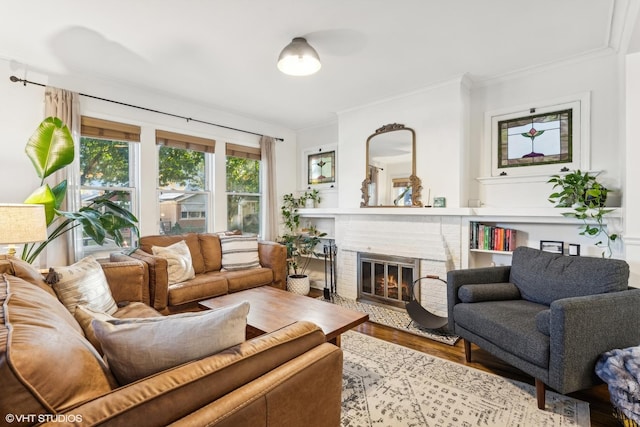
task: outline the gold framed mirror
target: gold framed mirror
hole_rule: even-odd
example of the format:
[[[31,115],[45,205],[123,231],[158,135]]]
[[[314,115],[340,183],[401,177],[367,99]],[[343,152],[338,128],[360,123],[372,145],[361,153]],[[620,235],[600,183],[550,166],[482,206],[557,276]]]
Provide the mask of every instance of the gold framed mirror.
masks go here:
[[[416,175],[416,160],[415,131],[401,124],[393,123],[384,126],[376,130],[366,141],[366,171],[364,180],[361,187],[362,199],[360,207],[422,207],[421,196],[421,181]]]

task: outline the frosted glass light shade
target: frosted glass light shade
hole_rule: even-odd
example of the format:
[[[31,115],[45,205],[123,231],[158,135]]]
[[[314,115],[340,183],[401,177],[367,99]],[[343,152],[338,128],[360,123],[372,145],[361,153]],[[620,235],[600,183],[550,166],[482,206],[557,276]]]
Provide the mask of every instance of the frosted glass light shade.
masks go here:
[[[283,49],[279,56],[277,66],[279,70],[286,74],[294,76],[304,76],[313,74],[320,70],[321,66],[320,59],[315,49],[308,44],[305,38],[299,37],[295,37],[292,42]]]
[[[48,238],[44,205],[38,204],[0,204],[0,244],[17,244],[38,242],[46,240]]]

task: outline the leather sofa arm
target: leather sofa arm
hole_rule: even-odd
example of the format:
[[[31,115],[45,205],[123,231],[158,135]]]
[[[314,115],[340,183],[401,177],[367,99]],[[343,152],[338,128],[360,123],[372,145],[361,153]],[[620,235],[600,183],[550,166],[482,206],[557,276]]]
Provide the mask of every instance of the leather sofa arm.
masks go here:
[[[119,261],[115,262],[109,261],[100,261],[101,266],[106,277],[113,296],[116,302],[121,302],[125,301],[134,302],[141,302],[150,305],[148,279],[148,268],[146,263],[138,260],[131,259],[126,261]]]
[[[168,305],[168,268],[166,259],[152,255],[140,249],[138,249],[129,255],[119,254],[111,254],[111,261],[120,261],[128,258],[145,262],[148,270],[148,279],[150,306],[161,312],[165,311]]]
[[[502,283],[509,282],[510,272],[510,266],[499,266],[495,267],[490,267],[456,270],[452,270],[447,273],[447,290],[448,312],[448,329],[455,332],[453,313],[453,306],[461,302],[458,295],[458,291],[461,286],[466,285],[498,283]]]
[[[579,390],[601,382],[597,377],[594,370],[596,361],[601,354],[612,349],[637,346],[640,340],[640,289],[631,289],[626,291],[608,293],[555,300],[550,307],[550,340],[551,354],[549,370],[549,385],[562,393]]]
[[[272,286],[276,287],[286,291],[287,262],[287,253],[286,246],[272,241],[260,241],[258,247],[260,263],[263,267],[267,267],[273,270],[274,277]]]
[[[254,381],[261,381],[264,376],[272,371],[285,368],[292,360],[322,345],[324,352],[342,352],[339,348],[325,342],[325,337],[320,328],[312,323],[300,321],[271,333],[260,336],[208,357],[178,366],[114,390],[109,393],[65,411],[70,415],[82,416],[82,426],[107,425],[167,425],[183,418],[211,404],[215,405],[231,393],[240,392],[246,401],[250,397],[242,392],[244,386]],[[324,372],[314,370],[303,378],[323,377]],[[287,394],[289,400],[295,397],[295,393]],[[56,422],[55,427],[68,424]],[[310,366],[307,361],[300,369]],[[310,400],[299,404],[311,404]],[[340,356],[340,377],[342,364]]]

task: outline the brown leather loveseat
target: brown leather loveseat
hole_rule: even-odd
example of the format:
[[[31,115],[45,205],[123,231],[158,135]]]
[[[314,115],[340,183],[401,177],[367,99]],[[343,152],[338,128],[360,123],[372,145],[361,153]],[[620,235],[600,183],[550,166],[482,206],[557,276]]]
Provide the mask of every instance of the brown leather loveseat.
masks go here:
[[[246,341],[215,354],[191,361],[123,385],[117,383],[114,376],[85,335],[79,324],[38,274],[9,259],[0,260],[0,425],[23,426],[39,424],[58,427],[70,425],[89,426],[191,426],[198,425],[221,426],[339,426],[342,377],[342,351],[326,341],[322,331],[310,322],[297,322],[275,332]],[[119,307],[114,317],[140,317],[161,316],[158,312],[144,304],[146,289],[146,265],[138,261],[102,264],[112,294]]]
[[[130,255],[111,254],[112,261],[128,260],[130,256],[148,263],[151,306],[164,313],[180,312],[197,308],[197,302],[206,299],[259,286],[269,285],[286,290],[286,273],[287,266],[285,246],[275,242],[261,241],[257,242],[260,267],[225,272],[222,262],[223,257],[221,245],[221,237],[216,233],[188,233],[180,235],[154,235],[141,237],[138,250]],[[170,283],[167,267],[167,259],[153,255],[152,246],[166,247],[184,240],[190,253],[195,273],[194,278],[178,283]]]

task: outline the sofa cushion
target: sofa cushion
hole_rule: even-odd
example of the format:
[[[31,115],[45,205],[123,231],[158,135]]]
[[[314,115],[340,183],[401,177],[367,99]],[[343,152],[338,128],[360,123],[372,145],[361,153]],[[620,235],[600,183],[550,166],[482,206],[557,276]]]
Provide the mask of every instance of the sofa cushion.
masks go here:
[[[69,311],[73,314],[77,305],[82,304],[90,307],[95,310],[105,312],[109,314],[115,313],[117,309],[116,303],[112,296],[106,277],[101,266],[93,257],[89,256],[70,266],[62,267],[57,267],[54,269],[57,274],[57,282],[52,285],[59,299]]]
[[[220,239],[218,234],[200,233],[202,234],[198,234],[199,239],[204,262],[204,272],[219,271],[222,267],[222,256]]]
[[[486,301],[509,300],[520,299],[521,297],[519,290],[513,283],[491,283],[489,284],[473,284],[461,286],[458,290],[458,298],[465,303],[469,303]]]
[[[0,304],[2,308],[0,319],[0,377],[2,381],[2,391],[0,395],[0,408],[10,408],[12,413],[21,414],[50,413],[67,409],[111,391],[116,385],[115,380],[97,352],[84,337],[81,330],[67,309],[55,298],[42,289],[11,275],[0,276]]]
[[[195,273],[196,274],[200,274],[205,271],[204,260],[201,252],[199,239],[197,233],[188,233],[180,235],[157,235],[140,237],[140,249],[152,255],[152,246],[169,246],[182,240],[184,240],[189,248]]]
[[[174,306],[213,297],[229,293],[228,282],[225,275],[220,272],[208,272],[210,273],[198,274],[195,278],[188,281],[168,286],[168,297],[169,305]]]
[[[588,257],[569,257],[558,254],[549,253],[526,247],[518,247],[513,253],[510,277],[510,281],[518,287],[524,299],[534,302],[549,305],[555,300],[570,297],[582,296],[626,290],[628,286],[629,270],[628,264],[622,260]]]
[[[13,275],[20,278],[41,288],[53,296],[57,298],[56,294],[50,285],[46,283],[42,274],[40,271],[27,262],[15,257],[9,257],[8,259],[12,266],[13,271]]]
[[[512,300],[508,301],[480,302],[471,304],[461,303],[454,305],[454,316],[457,325],[473,333],[481,336],[488,341],[497,345],[507,352],[513,354],[542,368],[547,369],[549,364],[550,344],[549,337],[537,331],[535,316],[539,312],[549,308],[547,306],[524,300]]]
[[[161,317],[141,319],[93,320],[92,324],[112,370],[121,384],[126,384],[178,365],[210,355],[245,341],[246,319],[249,309],[249,303],[245,302],[215,310]]]
[[[226,277],[228,284],[228,293],[236,292],[255,287],[272,284],[273,280],[273,271],[268,268],[255,268],[255,269],[235,271],[224,272],[224,277]]]
[[[235,235],[225,235],[220,238],[222,254],[222,271],[228,271],[245,270],[260,267],[257,236]]]
[[[167,260],[168,281],[169,285],[186,281],[195,277],[195,272],[192,264],[192,260],[189,248],[184,240],[180,241],[168,246],[152,246],[152,251],[153,255],[161,257]]]

